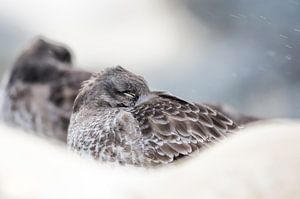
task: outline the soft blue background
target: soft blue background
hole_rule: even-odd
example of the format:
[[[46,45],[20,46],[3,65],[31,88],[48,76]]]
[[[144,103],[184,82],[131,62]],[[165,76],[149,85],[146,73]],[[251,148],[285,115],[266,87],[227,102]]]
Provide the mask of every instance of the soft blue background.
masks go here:
[[[154,89],[167,90],[179,96],[190,100],[222,102],[230,105],[246,113],[269,117],[300,117],[300,0],[254,0],[250,1],[242,0],[179,0],[175,1],[159,0],[101,0],[78,0],[74,1],[60,0],[44,1],[32,0],[26,1],[0,0],[0,62],[2,74],[4,68],[10,66],[19,52],[29,44],[36,35],[43,35],[55,40],[65,43],[74,51],[77,66],[89,70],[97,71],[108,66],[121,65],[128,68],[134,72],[143,75]]]

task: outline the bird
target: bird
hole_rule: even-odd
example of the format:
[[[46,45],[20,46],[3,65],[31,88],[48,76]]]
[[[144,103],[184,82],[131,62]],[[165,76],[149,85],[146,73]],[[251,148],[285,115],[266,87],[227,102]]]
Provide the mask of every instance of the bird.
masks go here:
[[[163,91],[150,91],[147,83],[144,78],[131,72],[120,66],[105,69],[98,73],[94,73],[90,79],[84,82],[74,102],[68,132],[67,145],[70,150],[82,156],[105,162],[115,162],[125,165],[132,165],[145,167],[149,167],[168,164],[184,157],[190,156],[193,152],[209,147],[235,132],[240,128],[235,122],[223,114],[204,104],[195,103],[189,102]]]
[[[89,72],[73,68],[71,51],[65,45],[43,37],[38,37],[32,42],[30,46],[23,51],[12,66],[6,73],[5,77],[1,83],[1,91],[0,116],[1,120],[10,125],[21,128],[26,131],[49,139],[61,141],[66,144],[67,136],[67,132],[69,121],[72,111],[73,102],[81,86],[81,82],[90,78],[91,73]]]

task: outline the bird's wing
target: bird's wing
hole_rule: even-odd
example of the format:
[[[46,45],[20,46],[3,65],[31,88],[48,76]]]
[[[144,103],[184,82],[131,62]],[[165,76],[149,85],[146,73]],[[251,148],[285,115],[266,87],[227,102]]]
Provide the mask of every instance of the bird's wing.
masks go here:
[[[174,96],[160,92],[155,94],[155,96],[144,102],[136,106],[131,112],[138,122],[149,152],[147,155],[154,163],[165,163],[170,162],[179,157],[187,155],[222,138],[238,127],[231,119],[205,105],[189,103]]]
[[[19,83],[14,85],[14,88],[20,88],[14,94],[13,103],[17,103],[26,104],[28,115],[37,119],[33,120],[35,128],[33,131],[41,132],[44,134],[48,134],[52,137],[55,137],[65,142],[66,141],[67,131],[72,110],[73,103],[77,94],[81,86],[81,82],[89,78],[90,73],[82,71],[77,71],[71,68],[67,69],[54,68],[56,78],[42,84],[26,83]]]
[[[261,118],[249,115],[244,114],[239,112],[233,108],[226,105],[213,103],[205,103],[205,105],[206,105],[229,117],[235,121],[238,125],[246,125],[250,123],[262,120],[264,120],[264,118]]]

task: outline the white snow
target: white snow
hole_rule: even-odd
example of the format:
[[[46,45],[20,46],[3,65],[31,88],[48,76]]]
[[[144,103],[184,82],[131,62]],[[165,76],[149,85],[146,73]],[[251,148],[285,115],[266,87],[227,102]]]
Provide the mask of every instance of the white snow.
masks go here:
[[[85,198],[137,198],[142,199],[159,198],[207,198],[211,199],[218,198],[273,198],[299,198],[300,194],[299,186],[300,182],[300,132],[300,121],[273,121],[271,122],[258,124],[241,131],[235,136],[200,154],[172,165],[161,168],[146,170],[139,168],[97,163],[83,159],[66,151],[63,147],[4,126],[0,125],[0,155],[1,159],[0,170],[0,199],[12,199]]]

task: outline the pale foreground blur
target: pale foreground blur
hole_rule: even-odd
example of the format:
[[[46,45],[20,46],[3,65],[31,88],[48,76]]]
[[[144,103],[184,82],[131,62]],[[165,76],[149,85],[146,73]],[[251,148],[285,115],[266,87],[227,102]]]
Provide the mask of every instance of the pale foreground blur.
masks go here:
[[[258,124],[241,131],[235,136],[200,154],[194,155],[191,159],[158,169],[152,169],[146,170],[139,168],[97,163],[82,159],[68,152],[62,147],[41,139],[35,138],[2,125],[0,132],[0,155],[1,159],[0,170],[0,199],[11,199],[90,198],[137,198],[141,199],[160,198],[187,198],[191,199],[195,198],[273,198],[287,198],[291,199],[300,197],[300,174],[299,170],[300,166],[300,121],[274,121],[272,122]]]

